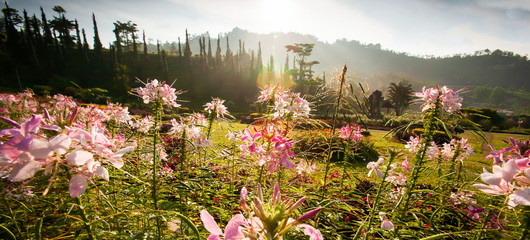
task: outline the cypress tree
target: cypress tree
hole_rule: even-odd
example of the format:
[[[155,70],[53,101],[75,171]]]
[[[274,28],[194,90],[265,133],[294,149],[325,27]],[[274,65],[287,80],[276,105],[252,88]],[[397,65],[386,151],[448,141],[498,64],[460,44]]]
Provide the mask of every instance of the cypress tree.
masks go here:
[[[218,35],[217,43],[217,47],[215,59],[215,65],[216,69],[220,67],[222,63],[222,59],[220,41],[220,36]]]
[[[88,56],[89,46],[87,42],[86,35],[84,27],[82,30],[83,42],[83,54],[86,61],[90,60],[88,58]]]
[[[145,60],[148,60],[147,43],[146,45],[145,31],[143,31],[143,45],[144,49],[143,47],[144,56]]]
[[[208,37],[208,63],[210,66],[213,65],[213,60],[214,62],[213,58],[211,44],[211,39],[209,35]]]
[[[92,16],[93,20],[94,36],[94,50],[96,54],[97,57],[100,58],[102,57],[102,44],[100,40],[95,15],[93,12]]]
[[[274,71],[275,73],[274,59],[272,54],[270,57],[269,68],[269,72],[273,73]]]
[[[181,57],[182,57],[182,50],[180,37],[178,37],[178,56]]]
[[[31,19],[32,26],[35,38],[35,39],[39,44],[40,46],[42,43],[42,36],[40,30],[40,26],[38,20],[34,14]]]
[[[166,53],[165,50],[162,50],[161,53],[161,60],[162,70],[164,77],[164,81],[169,81],[167,61],[166,57]]]
[[[32,41],[33,37],[33,33],[32,33],[30,20],[27,14],[27,12],[24,8],[23,12],[24,22],[24,32],[25,40],[28,44]]]
[[[192,54],[189,41],[189,37],[187,29],[186,30],[186,36],[185,49],[184,56],[188,64],[191,64],[191,58]]]
[[[289,69],[289,56],[290,55],[286,54],[286,59],[284,67],[284,73],[288,73]]]
[[[232,53],[229,44],[229,40],[228,36],[226,36],[227,48],[225,55],[225,64],[229,64],[230,66],[231,71],[233,72],[234,68],[234,63],[232,57]]]
[[[257,72],[260,72],[262,67],[262,57],[261,42],[258,42],[259,46],[257,56],[257,62],[256,66]]]
[[[138,53],[136,41],[136,37],[134,32],[132,32],[133,49],[134,58],[137,59],[138,55]]]
[[[114,23],[115,27],[115,28],[113,31],[115,35],[116,40],[115,44],[116,50],[116,59],[117,63],[121,63],[121,50],[122,52],[121,45],[121,39],[119,35],[120,33],[120,29],[118,24]]]
[[[75,26],[77,42],[77,47],[80,52],[82,51],[82,46],[81,37],[79,29],[79,25],[78,24],[77,19],[75,19]]]
[[[53,39],[51,30],[42,7],[40,7],[41,13],[41,19],[43,27],[44,40],[44,44],[47,46],[51,46],[53,43]]]

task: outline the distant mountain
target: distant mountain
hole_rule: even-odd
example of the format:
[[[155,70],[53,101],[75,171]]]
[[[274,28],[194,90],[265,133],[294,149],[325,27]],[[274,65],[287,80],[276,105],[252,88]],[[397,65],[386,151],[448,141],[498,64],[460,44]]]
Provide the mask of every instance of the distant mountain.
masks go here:
[[[260,34],[254,33],[236,27],[231,31],[221,36],[221,46],[223,55],[226,50],[226,37],[228,37],[230,47],[232,52],[238,52],[240,39],[246,51],[252,50],[257,52],[259,43],[261,43],[263,62],[265,66],[272,54],[277,69],[284,66],[287,54],[285,46],[297,43],[310,43],[315,44],[310,60],[316,60],[321,63],[314,66],[315,76],[322,76],[325,72],[327,80],[331,78],[335,72],[339,72],[343,65],[347,64],[349,74],[364,81],[374,89],[386,88],[389,82],[407,80],[413,84],[415,88],[425,85],[448,85],[453,87],[476,86],[501,86],[505,88],[522,89],[530,90],[530,63],[528,57],[500,50],[480,50],[471,55],[458,55],[443,57],[427,57],[411,56],[405,53],[400,53],[380,48],[380,44],[363,44],[358,41],[342,39],[331,43],[319,41],[315,36],[296,33],[278,33]],[[198,38],[207,34],[191,36],[190,41],[193,54],[200,52]],[[217,44],[217,36],[211,36],[212,51],[215,52]],[[293,55],[289,54],[289,68],[293,67]]]

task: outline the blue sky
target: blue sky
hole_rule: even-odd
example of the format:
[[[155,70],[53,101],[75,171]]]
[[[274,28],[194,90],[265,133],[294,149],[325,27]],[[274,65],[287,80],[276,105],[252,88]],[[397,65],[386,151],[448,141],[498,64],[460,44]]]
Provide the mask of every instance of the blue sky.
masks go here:
[[[56,14],[52,10],[53,6],[60,5],[67,11],[66,17],[72,19],[77,18],[80,24],[87,32],[87,38],[92,39],[92,27],[91,14],[95,13],[101,38],[104,44],[113,41],[113,22],[118,20],[123,22],[130,21],[138,24],[138,29],[145,30],[147,37],[153,41],[176,41],[178,36],[183,38],[185,29],[191,34],[200,34],[208,32],[213,36],[231,31],[235,27],[259,33],[282,32],[295,32],[314,35],[320,40],[332,43],[337,39],[357,40],[363,43],[380,43],[383,48],[415,55],[427,55],[444,56],[459,53],[472,53],[477,50],[490,49],[502,49],[524,55],[530,54],[530,0],[385,0],[206,0],[39,0],[12,0],[7,3],[18,10],[26,9],[30,14],[34,13],[40,16],[39,6],[43,7],[49,20]]]

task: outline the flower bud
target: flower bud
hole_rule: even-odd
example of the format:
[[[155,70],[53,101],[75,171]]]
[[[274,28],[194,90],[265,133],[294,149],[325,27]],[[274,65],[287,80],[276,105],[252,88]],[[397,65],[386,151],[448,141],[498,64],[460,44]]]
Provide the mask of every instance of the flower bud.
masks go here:
[[[298,222],[302,222],[310,219],[316,216],[321,210],[321,208],[320,207],[306,213],[299,217],[296,221]]]
[[[286,215],[289,215],[293,213],[299,206],[303,204],[303,203],[306,199],[306,197],[303,197],[300,199],[295,203],[291,206],[289,208],[286,213]]]

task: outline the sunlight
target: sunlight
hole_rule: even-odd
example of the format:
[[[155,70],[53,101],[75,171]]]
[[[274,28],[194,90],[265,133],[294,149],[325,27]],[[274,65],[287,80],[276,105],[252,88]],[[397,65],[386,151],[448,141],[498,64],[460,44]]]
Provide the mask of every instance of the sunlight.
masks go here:
[[[286,25],[291,24],[295,21],[297,21],[298,14],[296,13],[298,12],[292,0],[262,0],[258,6],[259,8],[259,15],[260,21],[266,26],[259,26],[268,29],[276,29],[281,28]]]

